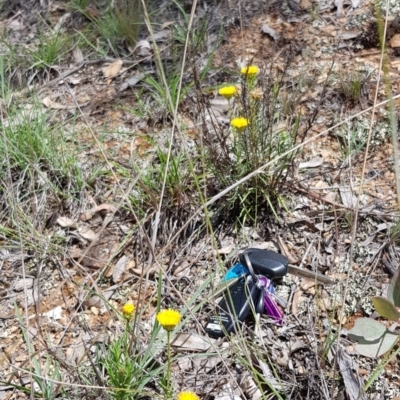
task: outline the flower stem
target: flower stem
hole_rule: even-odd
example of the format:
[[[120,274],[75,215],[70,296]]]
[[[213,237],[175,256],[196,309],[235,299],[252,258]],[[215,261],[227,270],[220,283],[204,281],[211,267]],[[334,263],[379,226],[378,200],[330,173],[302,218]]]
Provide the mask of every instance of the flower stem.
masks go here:
[[[170,399],[172,398],[171,377],[171,354],[170,335],[170,331],[167,331],[167,362],[166,381],[166,390],[167,398]]]

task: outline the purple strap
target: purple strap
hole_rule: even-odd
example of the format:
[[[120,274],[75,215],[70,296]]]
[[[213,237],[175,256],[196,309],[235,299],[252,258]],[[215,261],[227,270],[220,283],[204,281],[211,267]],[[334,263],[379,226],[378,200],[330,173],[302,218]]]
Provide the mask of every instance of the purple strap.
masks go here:
[[[273,292],[273,285],[271,285],[271,281],[267,278],[263,276],[259,276],[259,278],[265,285],[266,290],[264,292],[264,305],[265,313],[273,319],[278,325],[282,325],[284,316],[283,312],[281,310],[273,298],[270,293]]]

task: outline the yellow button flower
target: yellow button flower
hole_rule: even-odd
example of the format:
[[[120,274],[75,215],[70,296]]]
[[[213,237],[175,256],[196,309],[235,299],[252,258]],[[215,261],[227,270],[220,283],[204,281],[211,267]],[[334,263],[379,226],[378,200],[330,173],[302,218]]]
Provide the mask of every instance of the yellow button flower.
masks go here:
[[[186,391],[182,391],[184,392],[180,392],[177,396],[177,399],[180,400],[200,400],[199,396],[197,396],[194,392]]]
[[[244,75],[249,78],[252,78],[259,74],[259,69],[258,67],[254,65],[249,65],[251,66],[246,66],[241,68],[241,74]]]
[[[242,117],[238,117],[231,120],[231,126],[240,131],[244,130],[248,125],[248,121],[246,118]]]
[[[221,88],[220,88],[218,93],[222,96],[229,100],[232,97],[237,93],[237,90],[235,86],[226,86]]]
[[[127,320],[131,319],[135,311],[135,307],[134,305],[130,303],[126,303],[123,307],[122,309],[123,313],[123,315]]]
[[[171,309],[165,309],[167,310],[162,310],[158,313],[156,317],[158,321],[166,331],[172,331],[179,323],[181,319],[181,315],[178,311]]]

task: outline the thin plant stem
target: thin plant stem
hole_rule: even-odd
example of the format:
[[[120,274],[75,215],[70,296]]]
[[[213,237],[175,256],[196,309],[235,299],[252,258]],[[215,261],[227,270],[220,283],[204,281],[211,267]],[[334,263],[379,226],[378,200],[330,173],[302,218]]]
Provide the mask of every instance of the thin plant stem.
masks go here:
[[[125,357],[127,357],[129,356],[129,352],[130,346],[128,338],[129,338],[129,333],[130,329],[129,320],[127,317],[125,321],[126,322],[125,335],[124,333],[125,338],[124,339],[125,343],[124,344],[125,348],[124,349]]]
[[[170,335],[170,331],[167,331],[167,362],[166,381],[166,388],[167,398],[170,399],[172,398],[171,377],[171,352]]]
[[[389,72],[389,66],[390,64],[386,50],[385,41],[387,28],[388,12],[389,8],[387,3],[386,6],[386,11],[385,20],[384,20],[379,7],[376,8],[376,16],[378,32],[380,40],[382,60],[382,67],[385,89],[388,100],[390,124],[391,128],[393,148],[394,164],[394,168],[396,184],[397,204],[397,208],[400,209],[400,170],[399,161],[398,134],[398,126],[396,116],[396,112],[393,99],[393,95],[391,87],[391,78]]]

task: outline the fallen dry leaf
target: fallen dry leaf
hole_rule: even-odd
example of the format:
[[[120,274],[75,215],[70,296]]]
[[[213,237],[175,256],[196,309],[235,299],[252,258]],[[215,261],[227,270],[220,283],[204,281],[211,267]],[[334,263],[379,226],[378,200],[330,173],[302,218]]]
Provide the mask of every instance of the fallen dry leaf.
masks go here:
[[[301,169],[314,168],[322,165],[323,163],[323,158],[321,157],[314,157],[314,158],[306,162],[303,162],[299,164],[299,169]]]
[[[166,21],[168,22],[164,22],[161,26],[161,30],[162,30],[166,28],[171,25],[175,24],[177,22],[173,21]]]
[[[344,205],[349,208],[355,208],[357,204],[357,198],[356,196],[351,189],[351,188],[340,187],[339,190],[343,205]]]
[[[303,280],[300,285],[301,290],[305,291],[305,292],[309,289],[315,286],[316,284],[316,282],[308,279],[303,279]]]
[[[138,136],[133,140],[132,149],[132,150],[137,152],[140,155],[144,155],[150,149],[154,146],[150,139],[146,136]]]
[[[145,74],[143,73],[139,73],[131,77],[121,85],[120,91],[124,91],[125,90],[129,87],[133,87],[134,86],[145,77]]]
[[[230,104],[228,100],[224,98],[220,97],[209,100],[210,101],[210,105],[214,115],[218,117],[218,116],[222,116],[228,112],[230,108]]]
[[[333,37],[335,37],[337,33],[336,30],[337,29],[334,25],[331,25],[321,28],[321,31]]]
[[[116,77],[119,72],[120,71],[123,64],[122,59],[121,61],[120,59],[115,61],[109,65],[103,70],[103,74],[106,79],[107,77],[107,85],[109,85],[114,77]]]
[[[343,11],[343,0],[335,0],[335,5],[337,8],[337,17],[340,17],[342,15]]]
[[[302,294],[300,288],[298,288],[294,293],[292,300],[292,305],[291,310],[294,315],[297,315],[298,313],[298,308],[300,301],[301,296]]]
[[[76,63],[81,63],[83,60],[83,54],[81,50],[78,46],[76,46],[73,51],[73,57]]]
[[[2,368],[5,372],[7,365],[8,367],[9,361],[9,360],[5,352],[0,352],[0,368]]]
[[[81,79],[79,78],[69,77],[66,79],[66,83],[67,82],[72,85],[78,85],[81,81]]]
[[[392,48],[399,48],[400,46],[400,34],[397,34],[393,36],[390,41],[390,44]]]
[[[230,253],[234,250],[234,245],[232,244],[227,246],[226,246],[220,249],[219,249],[217,253],[221,255],[226,255]]]
[[[171,344],[176,350],[181,351],[206,351],[210,348],[212,343],[215,343],[216,340],[208,337],[195,334],[191,333],[178,333],[175,337]]]
[[[150,43],[146,40],[140,40],[136,45],[134,50],[138,56],[145,57],[147,57],[151,55],[151,47]]]
[[[82,306],[86,309],[91,309],[89,308],[96,307],[100,308],[103,306],[104,302],[102,298],[96,295],[94,295],[89,299],[85,300],[82,302]]]
[[[95,232],[89,228],[84,226],[80,226],[77,230],[80,235],[81,236],[85,239],[92,241],[96,240],[97,238],[97,236]]]
[[[113,213],[117,211],[117,209],[114,205],[106,203],[104,203],[100,205],[91,209],[85,213],[83,213],[79,216],[79,220],[82,221],[87,221],[91,219],[97,213],[103,211],[109,211],[113,212]]]
[[[121,280],[122,275],[123,275],[126,270],[128,259],[128,257],[124,255],[124,256],[121,257],[114,266],[112,272],[112,276],[114,283],[119,283]]]
[[[277,239],[278,246],[281,252],[289,261],[289,263],[294,264],[296,264],[300,262],[300,261],[297,257],[292,254],[285,242],[278,234]]]
[[[60,103],[55,102],[52,100],[51,99],[49,95],[42,100],[43,105],[48,108],[55,109],[63,109],[68,108],[65,106]]]
[[[98,308],[94,306],[93,306],[89,308],[91,309],[90,310],[93,315],[98,316],[99,314],[99,308]]]
[[[75,225],[77,223],[71,219],[67,217],[63,216],[59,216],[56,221],[57,224],[64,228],[69,227],[71,227]]]
[[[261,32],[268,35],[276,41],[279,39],[279,36],[277,32],[266,24],[264,23],[261,28]]]
[[[155,33],[151,38],[150,36],[147,38],[150,42],[150,40],[154,40],[156,42],[160,42],[164,41],[170,37],[171,36],[171,32],[167,30],[160,30],[162,31]]]
[[[363,381],[358,375],[356,371],[358,371],[358,364],[341,347],[337,347],[337,362],[341,373],[348,397],[351,400],[365,400],[366,398],[363,392]]]
[[[350,40],[355,38],[359,36],[360,32],[361,31],[344,31],[346,32],[342,32],[341,37],[344,40]]]
[[[50,319],[57,320],[61,319],[62,315],[62,307],[60,306],[58,306],[53,309],[45,313],[43,313],[43,316],[45,316],[49,318]]]

